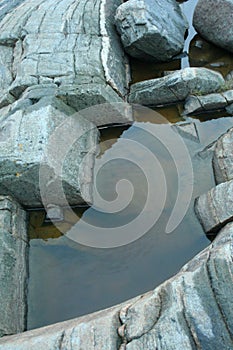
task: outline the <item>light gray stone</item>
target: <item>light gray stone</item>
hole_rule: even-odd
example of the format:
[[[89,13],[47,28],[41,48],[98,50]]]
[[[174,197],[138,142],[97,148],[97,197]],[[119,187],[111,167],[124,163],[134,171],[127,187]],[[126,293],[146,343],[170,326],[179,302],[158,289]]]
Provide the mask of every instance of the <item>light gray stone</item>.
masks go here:
[[[216,183],[221,183],[226,181],[233,180],[233,128],[232,128],[228,131],[218,139],[214,152],[213,159],[213,165]]]
[[[185,102],[183,115],[186,115],[198,112],[210,111],[215,110],[223,109],[228,106],[228,102],[224,95],[220,93],[214,93],[206,95],[203,96],[191,95],[187,98]]]
[[[233,22],[232,18],[233,6],[233,0],[199,0],[195,9],[194,13],[193,22],[194,26],[198,33],[206,39],[216,45],[233,52],[233,31],[232,26]]]
[[[208,94],[217,91],[225,82],[221,74],[205,68],[186,68],[175,72],[164,77],[140,82],[131,85],[129,100],[130,103],[136,103],[144,105],[157,105],[182,101],[190,94],[195,93]]]
[[[213,188],[205,194],[201,195],[196,201],[195,206],[195,211],[206,233],[212,233],[216,232],[222,228],[226,223],[233,220],[233,180],[226,182],[222,183]]]
[[[126,52],[130,55],[139,59],[157,61],[167,61],[182,51],[184,44],[184,38],[188,25],[187,21],[183,14],[179,5],[175,0],[130,0],[118,7],[116,14],[116,25]]]
[[[101,350],[118,349],[120,345],[120,339],[117,332],[117,329],[120,325],[119,315],[120,305],[112,308],[69,321],[63,322],[58,324],[27,332],[19,336],[4,337],[0,342],[0,350],[56,350],[60,349],[73,350],[79,350],[83,349],[92,350]]]
[[[193,122],[187,122],[183,123],[177,123],[171,126],[176,131],[183,137],[198,143],[200,143],[200,141],[197,127],[195,123]]]
[[[28,266],[27,267],[28,244],[27,231],[26,212],[13,200],[9,197],[0,196],[0,286],[0,336],[13,334],[25,331],[26,324],[27,302],[26,298],[27,290]]]
[[[233,288],[232,283],[232,247],[233,225],[229,224],[226,228],[222,230],[212,245],[198,255],[186,265],[181,270],[176,276],[167,281],[157,288],[153,293],[145,295],[139,300],[129,305],[122,320],[124,331],[123,341],[125,342],[127,350],[156,349],[160,350],[169,349],[179,350],[180,349],[190,350],[198,348],[208,350],[221,348],[230,350],[232,347],[232,295]]]
[[[96,152],[99,152],[97,147],[99,134],[95,125],[85,119],[80,115],[73,114],[74,110],[69,107],[59,100],[50,97],[41,99],[38,103],[31,105],[24,109],[19,109],[9,114],[1,119],[0,141],[0,193],[13,196],[22,204],[29,207],[41,207],[43,198],[43,205],[50,204],[64,205],[65,203],[58,189],[61,180],[67,200],[71,204],[77,204],[84,201],[91,202],[92,174]],[[68,153],[63,154],[67,148]]]
[[[66,95],[68,100],[71,92],[71,101],[76,93],[76,109],[82,108],[85,100],[87,106],[102,102],[121,102],[127,93],[130,78],[128,62],[115,29],[114,22],[115,9],[123,2],[119,0],[105,0],[89,1],[83,0],[76,2],[72,0],[59,0],[54,7],[54,0],[24,0],[21,5],[15,5],[10,12],[6,14],[0,22],[0,43],[1,47],[0,54],[0,86],[1,94],[6,96],[3,104],[11,103],[11,98],[19,98],[29,86],[41,85],[40,95],[46,96],[48,89],[45,85],[55,85],[60,88],[60,93]]]

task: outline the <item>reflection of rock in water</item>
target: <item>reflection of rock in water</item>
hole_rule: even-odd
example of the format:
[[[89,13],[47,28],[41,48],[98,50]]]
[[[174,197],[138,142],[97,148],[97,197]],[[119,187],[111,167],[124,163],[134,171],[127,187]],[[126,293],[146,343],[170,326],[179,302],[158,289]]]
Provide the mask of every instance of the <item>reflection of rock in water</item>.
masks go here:
[[[212,69],[221,73],[225,76],[232,70],[233,61],[233,57],[231,53],[208,42],[198,35],[196,35],[193,39],[190,44],[189,52],[189,56],[190,66],[204,66],[208,68]]]

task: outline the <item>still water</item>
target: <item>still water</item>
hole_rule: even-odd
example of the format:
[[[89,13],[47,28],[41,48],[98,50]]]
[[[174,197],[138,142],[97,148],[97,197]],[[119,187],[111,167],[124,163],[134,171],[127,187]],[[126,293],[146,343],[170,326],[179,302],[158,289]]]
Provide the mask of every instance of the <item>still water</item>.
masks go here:
[[[133,163],[137,163],[139,154],[123,146],[128,139],[137,141],[155,154],[163,168],[167,183],[167,192],[166,201],[161,216],[152,228],[139,239],[127,245],[110,249],[100,249],[87,247],[76,243],[64,236],[60,235],[58,230],[49,224],[44,222],[43,212],[32,213],[30,231],[31,238],[30,247],[30,269],[28,311],[28,329],[72,318],[107,307],[152,289],[178,271],[180,267],[197,253],[209,244],[209,240],[205,236],[193,210],[193,204],[194,198],[214,186],[214,181],[211,164],[211,158],[208,152],[200,155],[199,152],[233,124],[231,117],[202,122],[196,121],[200,142],[184,138],[185,143],[190,152],[194,173],[194,185],[192,199],[188,210],[184,218],[177,228],[170,234],[165,234],[165,229],[177,196],[178,186],[177,171],[173,159],[162,143],[150,136],[141,129],[142,122],[137,122],[125,130],[107,129],[102,133],[102,153],[96,161],[97,166],[104,165],[97,181],[99,190],[105,199],[111,201],[116,197],[115,187],[119,179],[126,178],[132,183],[135,191],[132,201],[126,209],[116,214],[108,214],[100,213],[91,208],[84,210],[76,210],[77,214],[86,221],[98,227],[119,227],[133,220],[143,208],[147,193],[147,184],[144,173]],[[156,128],[161,136],[171,125],[147,123],[148,128],[152,130]],[[157,209],[161,199],[155,193],[154,204],[150,209],[149,215],[153,216]],[[184,174],[184,192],[190,184]],[[154,177],[154,187],[159,189],[158,179]],[[144,157],[144,168],[151,168]],[[106,163],[105,158],[110,156],[113,160]],[[69,213],[66,213],[66,224],[69,222]],[[124,160],[127,156],[131,158],[131,163]],[[86,229],[81,225],[79,230]]]

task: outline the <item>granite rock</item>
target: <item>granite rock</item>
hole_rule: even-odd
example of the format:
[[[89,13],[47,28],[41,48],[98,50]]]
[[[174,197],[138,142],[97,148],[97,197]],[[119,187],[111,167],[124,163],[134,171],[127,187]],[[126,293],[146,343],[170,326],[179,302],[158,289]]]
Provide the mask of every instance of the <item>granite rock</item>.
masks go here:
[[[195,211],[202,225],[205,232],[209,234],[218,232],[224,225],[230,221],[233,221],[233,180],[231,181],[225,182],[218,185],[199,197],[196,201],[195,206]]]
[[[161,78],[153,79],[136,83],[131,86],[129,98],[129,102],[145,105],[157,105],[182,101],[186,99],[188,95],[195,93],[208,94],[217,91],[225,82],[221,74],[205,68],[185,68]]]
[[[116,14],[116,26],[121,38],[124,48],[128,54],[139,59],[154,61],[167,61],[182,51],[184,44],[184,38],[188,25],[187,21],[183,14],[179,5],[175,0],[129,0],[118,7]]]
[[[25,331],[26,325],[27,303],[26,297],[27,291],[28,267],[28,247],[27,228],[26,213],[12,198],[8,197],[0,196],[0,286],[0,336],[13,334]]]
[[[13,196],[22,204],[28,207],[40,207],[47,204],[63,205],[66,203],[58,190],[61,182],[67,199],[71,205],[85,202],[91,202],[92,174],[96,152],[98,152],[98,131],[95,125],[74,112],[72,108],[67,106],[61,101],[52,97],[47,97],[34,104],[19,109],[15,108],[1,117],[0,142],[0,193]]]
[[[121,102],[127,92],[130,77],[128,63],[114,25],[114,17],[116,9],[123,1],[119,0],[75,1],[71,0],[65,1],[59,0],[54,7],[54,0],[25,0],[16,2],[0,21],[0,92],[4,99],[4,104],[11,103],[13,98],[18,99],[26,89],[31,86],[40,85],[46,97],[46,84],[54,84],[61,89],[63,95],[69,96],[70,90],[75,93],[76,101],[81,100],[81,103],[76,103],[77,109],[83,108],[83,104],[86,98],[86,107],[100,102]],[[7,6],[3,1],[2,6]]]
[[[229,130],[223,135],[219,138],[216,144],[213,157],[213,166],[215,177],[216,183],[218,184],[226,181],[233,180],[233,128]]]
[[[196,30],[199,33],[207,40],[211,42],[216,45],[233,52],[233,31],[232,27],[233,21],[232,17],[233,7],[233,0],[199,0],[196,7],[194,12],[193,23]]]

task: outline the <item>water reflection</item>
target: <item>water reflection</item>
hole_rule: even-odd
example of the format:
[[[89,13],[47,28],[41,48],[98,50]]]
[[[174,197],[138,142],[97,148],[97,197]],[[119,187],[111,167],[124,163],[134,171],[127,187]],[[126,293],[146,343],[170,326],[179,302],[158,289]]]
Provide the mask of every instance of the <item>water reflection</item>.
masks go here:
[[[31,238],[40,238],[31,240],[30,257],[30,273],[28,307],[28,329],[64,320],[107,307],[149,290],[174,274],[187,261],[199,251],[208,245],[208,241],[201,228],[193,212],[193,201],[195,197],[211,188],[214,184],[210,156],[199,157],[198,152],[232,125],[232,118],[223,118],[202,123],[196,121],[200,144],[186,138],[185,142],[190,151],[194,172],[194,186],[193,199],[185,218],[173,233],[169,235],[164,234],[165,228],[177,195],[177,175],[174,163],[169,154],[159,142],[151,144],[150,138],[142,141],[147,143],[159,159],[165,171],[168,189],[168,194],[163,212],[156,224],[147,234],[131,244],[113,249],[95,249],[86,247],[73,242],[64,236],[59,236],[49,225],[44,223],[42,215],[33,214],[35,218],[31,221],[36,229],[33,237],[33,229],[31,225]],[[133,154],[129,154],[132,158],[132,163],[111,164],[103,170],[98,182],[102,195],[111,200],[114,196],[114,186],[123,173],[131,178],[137,191],[130,206],[116,217],[102,214],[97,215],[91,208],[80,212],[78,208],[76,212],[88,221],[101,226],[110,227],[121,224],[135,216],[145,201],[146,185],[143,175],[133,164]],[[109,143],[110,149],[106,149],[97,161],[102,162],[107,154],[111,152],[116,156],[121,156],[122,148],[127,155],[127,148],[122,147],[125,139],[130,137],[141,142],[143,137],[135,124],[125,130],[115,131],[114,142]],[[67,223],[73,223],[73,215],[68,212],[65,216]],[[106,130],[103,139],[108,140],[108,131],[110,138],[114,135],[114,131]],[[156,208],[158,198],[155,198],[154,205],[151,209],[151,216]],[[165,128],[171,126],[158,124],[157,128]]]

